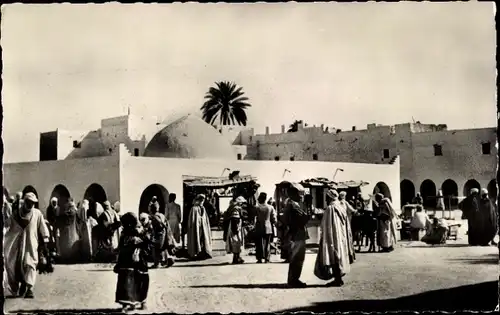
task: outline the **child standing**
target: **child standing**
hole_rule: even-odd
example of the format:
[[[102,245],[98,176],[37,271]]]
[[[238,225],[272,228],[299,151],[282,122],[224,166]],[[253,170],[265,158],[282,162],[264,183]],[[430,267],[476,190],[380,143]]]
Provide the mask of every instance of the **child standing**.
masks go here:
[[[119,245],[119,250],[118,261],[114,268],[114,272],[118,274],[116,293],[116,302],[122,305],[124,311],[133,310],[137,308],[144,310],[149,287],[149,279],[147,262],[146,258],[150,251],[150,242],[144,237],[142,225],[134,213],[129,212],[123,215],[121,219],[123,229]]]
[[[226,249],[227,253],[233,253],[233,259],[232,264],[241,264],[245,261],[240,257],[243,245],[243,236],[242,232],[241,219],[239,211],[233,211],[230,218],[229,226],[226,243]]]

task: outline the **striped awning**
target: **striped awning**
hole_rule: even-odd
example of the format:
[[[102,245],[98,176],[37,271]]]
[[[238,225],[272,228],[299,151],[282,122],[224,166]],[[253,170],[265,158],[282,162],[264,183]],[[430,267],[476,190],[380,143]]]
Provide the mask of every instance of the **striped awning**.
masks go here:
[[[228,177],[207,177],[191,176],[184,179],[184,184],[190,187],[220,187],[231,186],[244,183],[255,182],[256,178],[249,175],[243,176],[238,176],[230,180]]]

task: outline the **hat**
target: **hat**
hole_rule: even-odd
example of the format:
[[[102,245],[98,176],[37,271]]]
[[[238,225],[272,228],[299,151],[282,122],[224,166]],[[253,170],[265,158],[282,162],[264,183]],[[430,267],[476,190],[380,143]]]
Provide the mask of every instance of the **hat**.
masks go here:
[[[28,192],[24,197],[25,202],[27,200],[28,200],[34,203],[38,202],[38,200],[35,194],[31,192]]]
[[[479,193],[479,189],[477,188],[473,188],[470,190],[470,194]]]
[[[198,194],[195,199],[196,200],[202,200],[206,199],[206,196],[203,194]]]
[[[339,194],[336,190],[332,189],[329,189],[327,192],[327,196],[333,199],[338,197],[339,195]]]
[[[245,203],[247,202],[245,198],[241,196],[238,196],[235,200],[235,202],[240,203]]]
[[[53,202],[55,201],[56,203],[58,200],[58,198],[56,197],[52,197],[50,201]]]
[[[482,188],[481,190],[481,194],[486,195],[488,194],[488,190],[486,188]]]
[[[345,197],[347,194],[345,191],[341,191],[339,194],[339,196],[341,196]]]

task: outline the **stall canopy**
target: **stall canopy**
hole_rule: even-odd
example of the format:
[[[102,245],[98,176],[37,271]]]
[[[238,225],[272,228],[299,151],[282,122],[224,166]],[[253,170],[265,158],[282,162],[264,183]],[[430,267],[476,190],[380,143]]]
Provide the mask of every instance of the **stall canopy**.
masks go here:
[[[369,184],[368,182],[350,180],[352,181],[335,182],[330,180],[326,178],[312,178],[310,179],[303,180],[299,182],[302,186],[307,187],[322,187],[336,189],[343,189],[356,188],[365,186]],[[277,185],[283,185],[288,183],[291,184],[290,182],[284,181]]]
[[[209,177],[193,176],[185,177],[183,180],[185,185],[189,187],[201,187],[220,188],[246,183],[256,182],[256,178],[249,175],[242,176],[238,176],[233,178],[223,177]]]

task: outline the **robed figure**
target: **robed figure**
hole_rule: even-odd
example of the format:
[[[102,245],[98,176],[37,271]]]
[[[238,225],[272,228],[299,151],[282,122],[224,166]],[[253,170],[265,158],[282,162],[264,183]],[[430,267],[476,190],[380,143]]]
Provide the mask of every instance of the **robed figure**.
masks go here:
[[[481,245],[485,246],[490,244],[494,239],[497,233],[498,219],[497,217],[495,205],[489,197],[487,190],[483,188],[481,192],[481,197],[479,205],[481,218],[483,222],[483,227],[481,235],[479,236],[480,240],[479,241]]]
[[[382,252],[388,252],[393,251],[396,243],[396,226],[395,222],[397,215],[392,205],[391,201],[387,197],[386,199],[382,193],[378,193],[375,195],[374,206],[374,211],[378,221],[377,236],[377,244],[381,249]]]
[[[13,213],[9,220],[9,227],[5,234],[3,242],[3,252],[5,260],[4,279],[3,285],[5,296],[23,296],[26,298],[34,298],[32,289],[35,284],[37,272],[37,267],[40,268],[39,263],[39,257],[40,248],[45,248],[50,235],[41,211],[33,206],[38,200],[34,193],[29,192],[25,196],[21,209],[17,208],[13,209]]]
[[[342,286],[344,283],[342,278],[350,272],[350,265],[353,261],[354,250],[350,245],[350,238],[352,234],[350,231],[349,217],[345,207],[344,208],[338,200],[338,192],[332,189],[327,192],[327,196],[331,199],[330,203],[323,215],[321,226],[321,232],[319,250],[317,255],[314,273],[317,277],[323,280],[335,279],[326,285],[330,286]]]
[[[476,246],[480,245],[481,239],[480,241],[483,225],[483,221],[481,217],[479,206],[480,205],[479,194],[479,189],[473,188],[470,192],[469,196],[460,203],[459,202],[459,207],[463,212],[463,218],[467,219],[468,223],[468,241],[469,245]]]
[[[77,210],[76,205],[73,200],[70,200],[59,213],[56,218],[56,226],[59,232],[59,237],[57,238],[60,262],[69,263],[79,262],[81,254],[80,253],[79,243],[80,237],[79,232],[79,226],[77,220]]]
[[[191,259],[201,260],[205,259],[212,258],[212,242],[210,225],[208,215],[203,205],[205,199],[204,195],[200,194],[195,198],[193,207],[191,208],[187,224],[187,241],[188,253]]]

